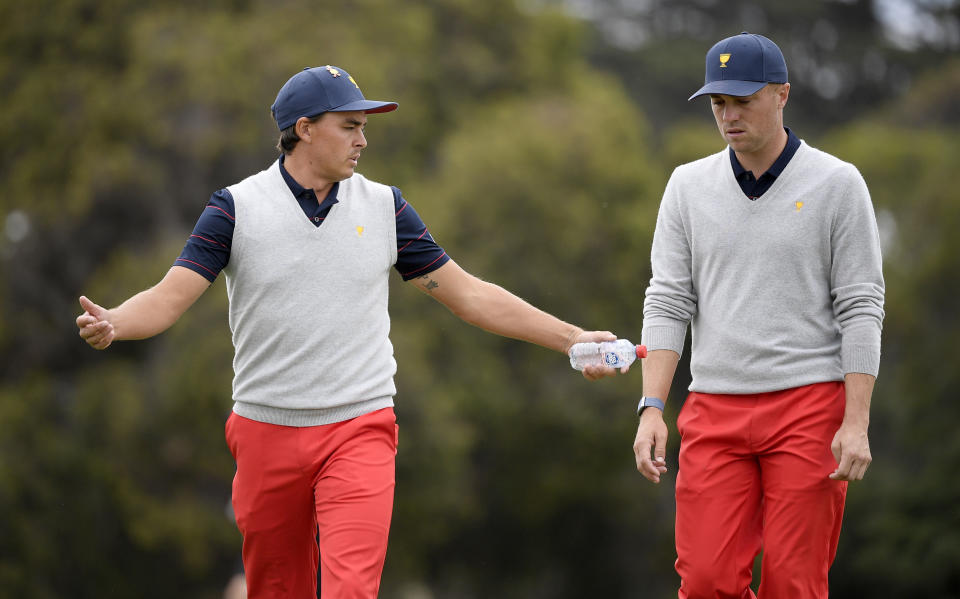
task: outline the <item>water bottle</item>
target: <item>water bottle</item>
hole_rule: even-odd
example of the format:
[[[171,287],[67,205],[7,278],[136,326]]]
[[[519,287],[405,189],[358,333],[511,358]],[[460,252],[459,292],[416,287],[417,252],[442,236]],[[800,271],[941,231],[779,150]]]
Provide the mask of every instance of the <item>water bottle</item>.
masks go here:
[[[638,358],[645,358],[647,354],[646,345],[636,345],[625,339],[619,339],[615,341],[575,343],[570,349],[569,353],[571,366],[577,370],[582,370],[587,366],[606,366],[614,368],[620,368],[631,364]]]

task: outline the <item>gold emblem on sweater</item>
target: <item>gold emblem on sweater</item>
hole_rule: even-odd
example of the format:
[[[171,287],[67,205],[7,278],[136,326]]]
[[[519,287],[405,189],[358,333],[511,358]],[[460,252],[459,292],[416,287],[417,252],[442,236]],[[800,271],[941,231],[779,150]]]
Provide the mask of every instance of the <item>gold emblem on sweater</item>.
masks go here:
[[[357,226],[356,229],[358,236],[358,237],[362,237],[364,231],[364,227],[362,226]]]
[[[795,211],[798,212],[800,211],[804,204],[802,201],[798,201],[796,202],[795,203]]]

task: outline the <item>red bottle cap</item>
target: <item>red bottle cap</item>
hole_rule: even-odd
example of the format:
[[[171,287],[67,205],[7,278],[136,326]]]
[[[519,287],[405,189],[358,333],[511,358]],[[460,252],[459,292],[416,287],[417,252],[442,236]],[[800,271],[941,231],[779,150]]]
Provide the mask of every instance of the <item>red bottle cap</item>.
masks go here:
[[[636,354],[637,358],[645,358],[647,355],[647,349],[645,345],[637,345],[636,348]]]

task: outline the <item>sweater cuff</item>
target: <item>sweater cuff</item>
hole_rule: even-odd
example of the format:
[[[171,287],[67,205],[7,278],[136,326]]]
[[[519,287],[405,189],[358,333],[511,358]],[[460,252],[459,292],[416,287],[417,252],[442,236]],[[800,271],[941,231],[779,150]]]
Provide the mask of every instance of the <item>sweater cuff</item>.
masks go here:
[[[682,355],[687,326],[683,323],[679,322],[675,323],[651,324],[645,325],[642,332],[642,344],[646,346],[648,351],[659,350],[671,350],[675,352],[679,355]]]
[[[843,371],[844,375],[851,373],[859,373],[868,374],[876,377],[879,371],[880,351],[878,347],[857,345],[843,346],[841,358]]]

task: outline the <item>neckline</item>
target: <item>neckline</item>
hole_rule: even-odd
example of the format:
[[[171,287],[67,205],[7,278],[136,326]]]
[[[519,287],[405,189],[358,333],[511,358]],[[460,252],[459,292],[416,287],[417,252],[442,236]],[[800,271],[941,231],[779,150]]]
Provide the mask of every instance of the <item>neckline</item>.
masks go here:
[[[763,205],[770,204],[778,194],[780,189],[784,185],[784,181],[789,175],[805,150],[805,143],[800,139],[800,144],[796,149],[790,159],[765,193],[756,199],[751,199],[745,195],[734,173],[734,169],[728,157],[729,147],[721,153],[721,160],[726,176],[727,185],[732,189],[738,198],[738,203],[751,212],[756,212]]]
[[[333,204],[328,212],[323,224],[317,226],[304,212],[297,198],[288,184],[280,169],[280,160],[278,159],[273,165],[271,169],[276,182],[283,187],[284,200],[281,202],[288,213],[292,213],[295,217],[301,223],[300,228],[308,227],[314,235],[320,235],[322,231],[330,228],[325,226],[331,218],[337,212],[339,207],[342,203],[339,197],[343,190],[343,186],[338,184],[338,201]]]

